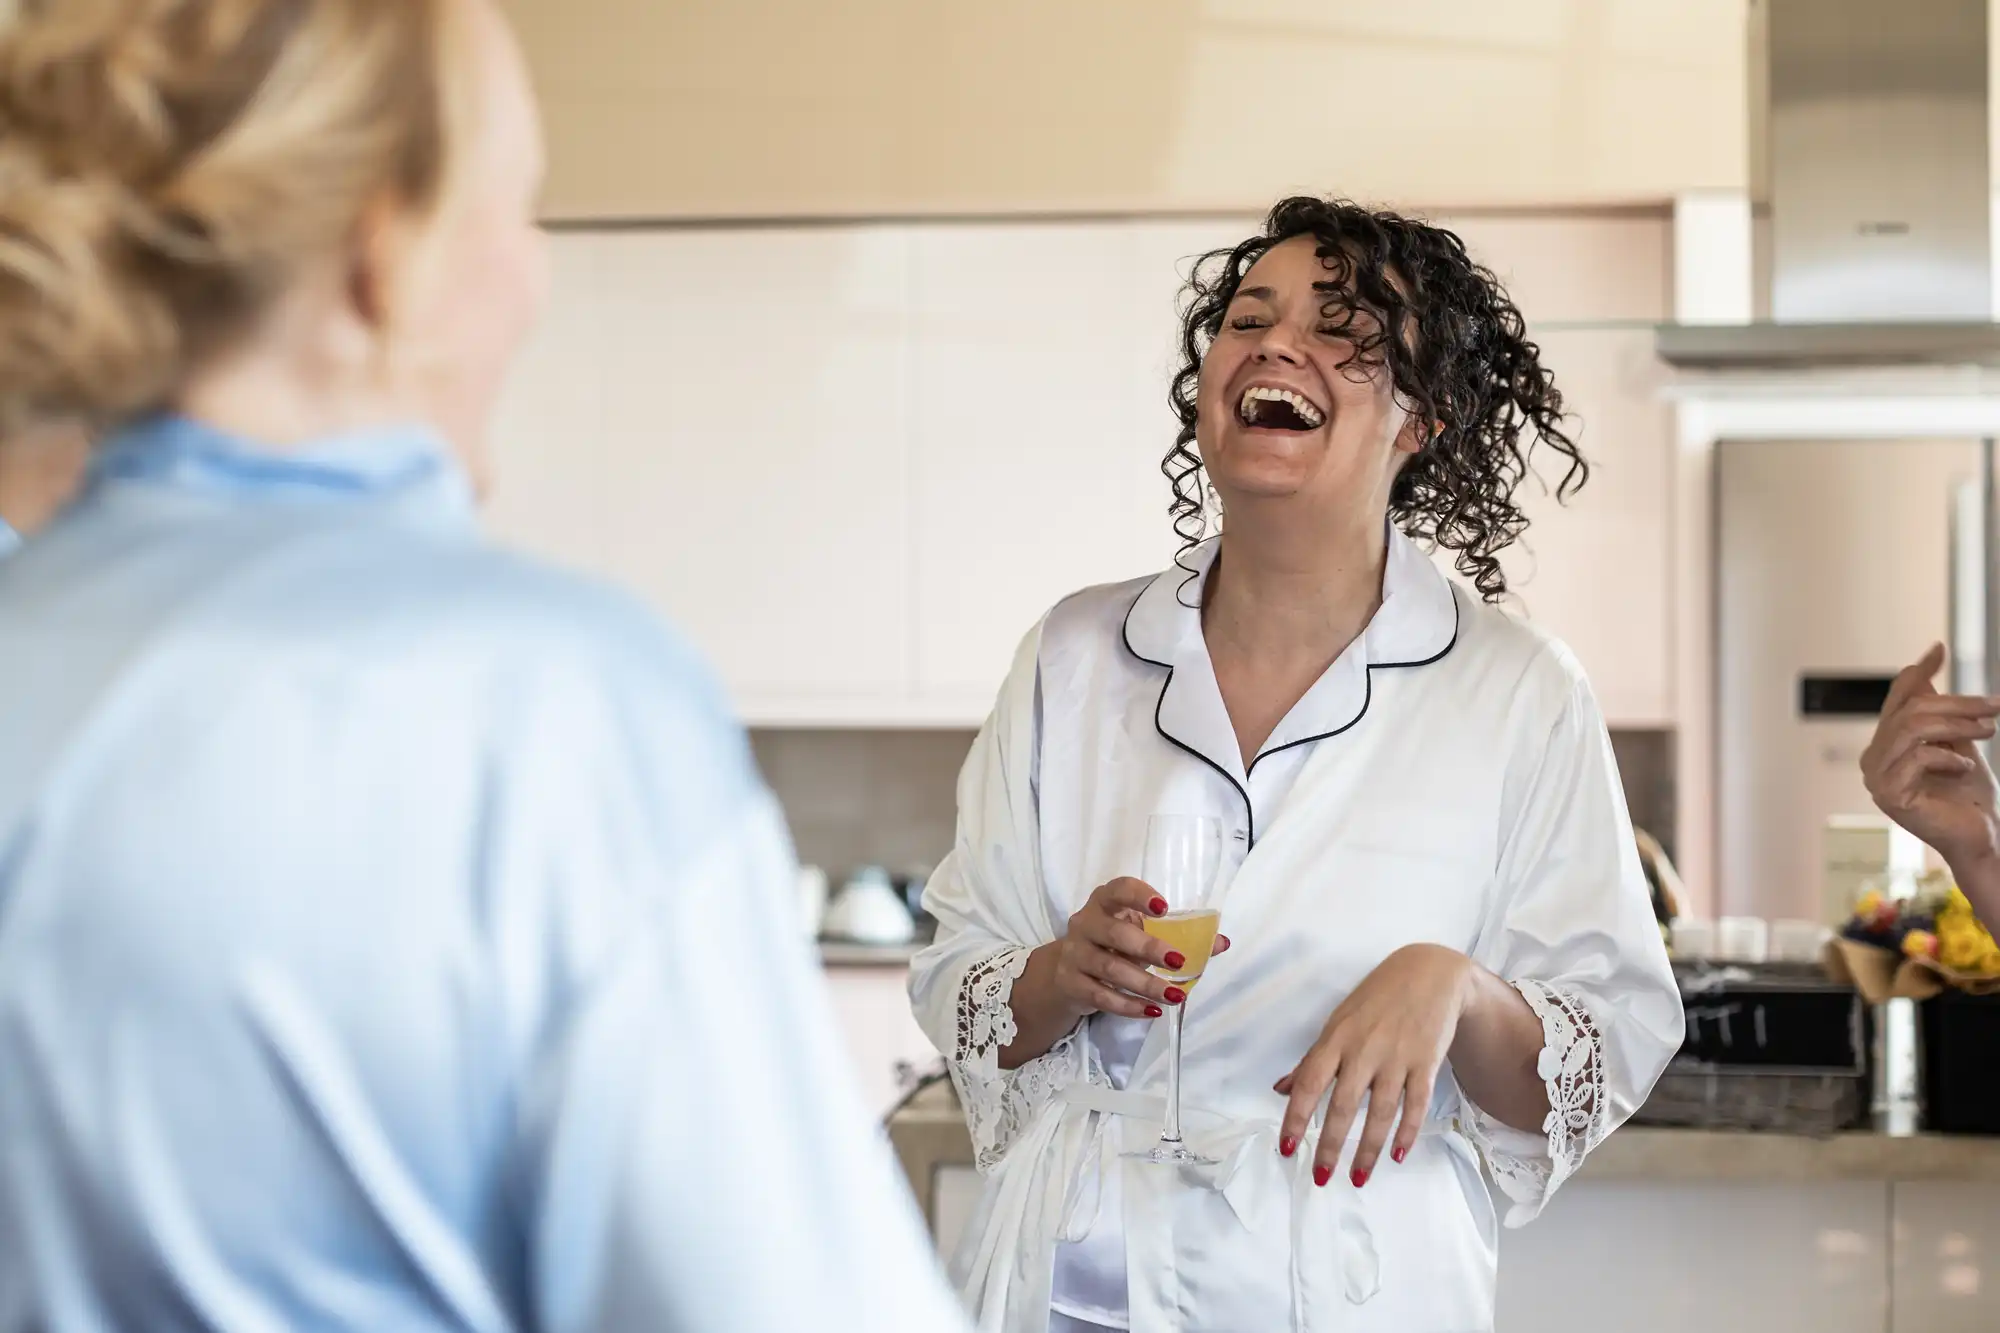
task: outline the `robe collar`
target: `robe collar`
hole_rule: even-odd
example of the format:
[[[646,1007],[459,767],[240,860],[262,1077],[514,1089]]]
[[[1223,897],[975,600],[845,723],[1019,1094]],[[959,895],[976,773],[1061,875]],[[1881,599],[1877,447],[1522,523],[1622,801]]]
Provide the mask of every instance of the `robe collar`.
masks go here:
[[[1453,585],[1417,545],[1390,526],[1381,606],[1356,641],[1330,666],[1280,722],[1247,768],[1243,762],[1206,647],[1199,608],[1221,541],[1215,537],[1188,552],[1182,563],[1151,580],[1135,601],[1124,622],[1124,644],[1135,657],[1165,671],[1155,715],[1156,727],[1168,741],[1212,765],[1247,795],[1249,775],[1263,759],[1280,752],[1336,736],[1357,724],[1369,710],[1374,672],[1427,665],[1445,656],[1456,643],[1461,609]]]
[[[227,500],[326,503],[359,500],[391,501],[410,511],[446,518],[470,518],[474,508],[472,488],[461,465],[438,434],[422,426],[386,426],[331,436],[282,450],[238,438],[205,423],[181,416],[161,415],[134,422],[105,443],[94,460],[88,487],[94,492],[135,485]]]

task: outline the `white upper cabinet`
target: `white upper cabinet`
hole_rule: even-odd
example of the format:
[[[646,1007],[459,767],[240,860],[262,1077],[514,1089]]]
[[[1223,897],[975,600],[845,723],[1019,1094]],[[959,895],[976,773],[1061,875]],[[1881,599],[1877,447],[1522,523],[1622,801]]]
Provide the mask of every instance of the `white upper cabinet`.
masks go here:
[[[1539,450],[1534,454],[1542,480],[1529,479],[1518,496],[1531,524],[1520,545],[1502,556],[1520,611],[1569,645],[1586,671],[1608,720],[1625,726],[1669,726],[1673,717],[1670,566],[1673,451],[1671,415],[1659,396],[1666,377],[1653,352],[1653,332],[1648,329],[1556,331],[1540,334],[1543,357],[1563,392],[1573,434],[1591,467],[1588,483],[1567,505],[1559,505],[1552,493],[1561,476],[1561,456]]]
[[[894,228],[814,228],[609,233],[557,236],[559,287],[549,334],[531,351],[523,379],[535,387],[572,375],[594,383],[601,407],[593,422],[539,419],[566,395],[540,386],[515,394],[523,415],[503,432],[509,456],[533,455],[525,471],[559,499],[549,502],[519,485],[503,512],[502,531],[630,585],[678,623],[708,653],[745,716],[754,721],[866,720],[893,713],[910,689],[908,232]],[[530,420],[543,438],[522,439]]]
[[[1250,235],[1253,218],[1211,221],[900,225],[574,232],[556,235],[556,297],[499,413],[493,526],[505,538],[628,585],[673,619],[709,654],[748,722],[767,725],[975,725],[985,714],[1023,633],[1061,596],[1164,569],[1176,550],[1161,464],[1178,427],[1166,397],[1179,358],[1177,302],[1190,258]],[[1664,280],[1664,221],[1612,220],[1468,220],[1462,230],[1514,290],[1575,413],[1596,475],[1576,504],[1560,509],[1528,483],[1529,537],[1505,559],[1525,611],[1577,650],[1614,724],[1670,723],[1668,541],[1671,434],[1647,322]]]
[[[1175,428],[1153,352],[1165,347],[1170,306],[1148,300],[1126,229],[1115,225],[939,226],[916,235],[913,473],[918,683],[924,694],[982,709],[996,691],[1022,635],[1058,598],[1089,584],[1127,579],[1159,566],[1171,549],[1166,483],[1158,468]]]
[[[515,365],[492,426],[493,487],[487,503],[487,527],[503,539],[571,565],[619,578],[624,574],[600,540],[599,516],[621,463],[605,450],[601,322],[596,309],[601,238],[563,235],[552,246],[553,273],[550,302],[539,329]]]
[[[1669,375],[1653,352],[1653,324],[1667,317],[1671,298],[1671,223],[1661,215],[1440,219],[1460,231],[1475,257],[1494,269],[1528,320],[1529,331],[1564,398],[1569,428],[1591,466],[1590,481],[1566,506],[1550,493],[1562,477],[1561,456],[1538,448],[1532,456],[1538,471],[1517,494],[1531,524],[1521,543],[1501,557],[1515,596],[1507,604],[1566,642],[1577,654],[1612,725],[1670,726],[1674,717],[1672,664],[1671,511],[1674,447],[1672,412],[1663,396]]]

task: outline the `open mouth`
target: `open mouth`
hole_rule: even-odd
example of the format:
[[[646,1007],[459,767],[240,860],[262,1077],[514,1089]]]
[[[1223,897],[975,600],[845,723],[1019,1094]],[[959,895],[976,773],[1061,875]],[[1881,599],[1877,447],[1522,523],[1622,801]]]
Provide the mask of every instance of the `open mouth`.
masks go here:
[[[1238,406],[1239,419],[1246,426],[1252,428],[1302,432],[1318,429],[1325,421],[1324,412],[1310,400],[1293,391],[1263,386],[1252,386],[1244,391]]]

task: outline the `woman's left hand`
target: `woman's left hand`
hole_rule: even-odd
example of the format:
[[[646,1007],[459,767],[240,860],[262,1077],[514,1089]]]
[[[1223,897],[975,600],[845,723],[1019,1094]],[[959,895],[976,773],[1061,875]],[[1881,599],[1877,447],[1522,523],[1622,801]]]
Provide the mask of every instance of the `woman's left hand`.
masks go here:
[[[1337,1166],[1350,1128],[1366,1096],[1368,1107],[1366,1124],[1349,1175],[1356,1188],[1367,1183],[1395,1126],[1393,1160],[1401,1162],[1414,1145],[1427,1114],[1438,1072],[1444,1063],[1473,990],[1476,967],[1466,955],[1439,945],[1420,944],[1403,947],[1388,957],[1337,1007],[1304,1059],[1274,1087],[1289,1098],[1281,1129],[1280,1151],[1290,1157],[1305,1134],[1313,1112],[1331,1085],[1333,1094],[1320,1138],[1314,1171],[1315,1183],[1324,1186]],[[1408,1109],[1396,1125],[1399,1109]]]

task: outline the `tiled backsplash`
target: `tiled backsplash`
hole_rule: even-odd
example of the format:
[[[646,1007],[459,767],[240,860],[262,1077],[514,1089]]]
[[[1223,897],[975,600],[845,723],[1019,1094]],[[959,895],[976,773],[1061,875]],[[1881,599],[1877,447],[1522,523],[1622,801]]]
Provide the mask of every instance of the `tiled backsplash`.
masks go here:
[[[1656,838],[1671,859],[1676,853],[1675,827],[1677,816],[1677,795],[1674,764],[1674,731],[1667,729],[1612,730],[1611,737],[1633,823]]]
[[[881,864],[900,873],[934,865],[951,849],[954,830],[956,778],[975,733],[965,730],[760,730],[752,731],[753,748],[764,775],[785,807],[802,860],[821,865],[837,877],[860,864]],[[1653,833],[1672,853],[1675,800],[1671,731],[1661,730],[1613,731],[1613,741],[1635,823]]]
[[[859,865],[880,864],[899,874],[933,866],[949,852],[954,838],[957,776],[976,734],[970,730],[826,730],[756,729],[750,732],[755,755],[766,779],[784,807],[802,861],[822,866],[837,878]]]

